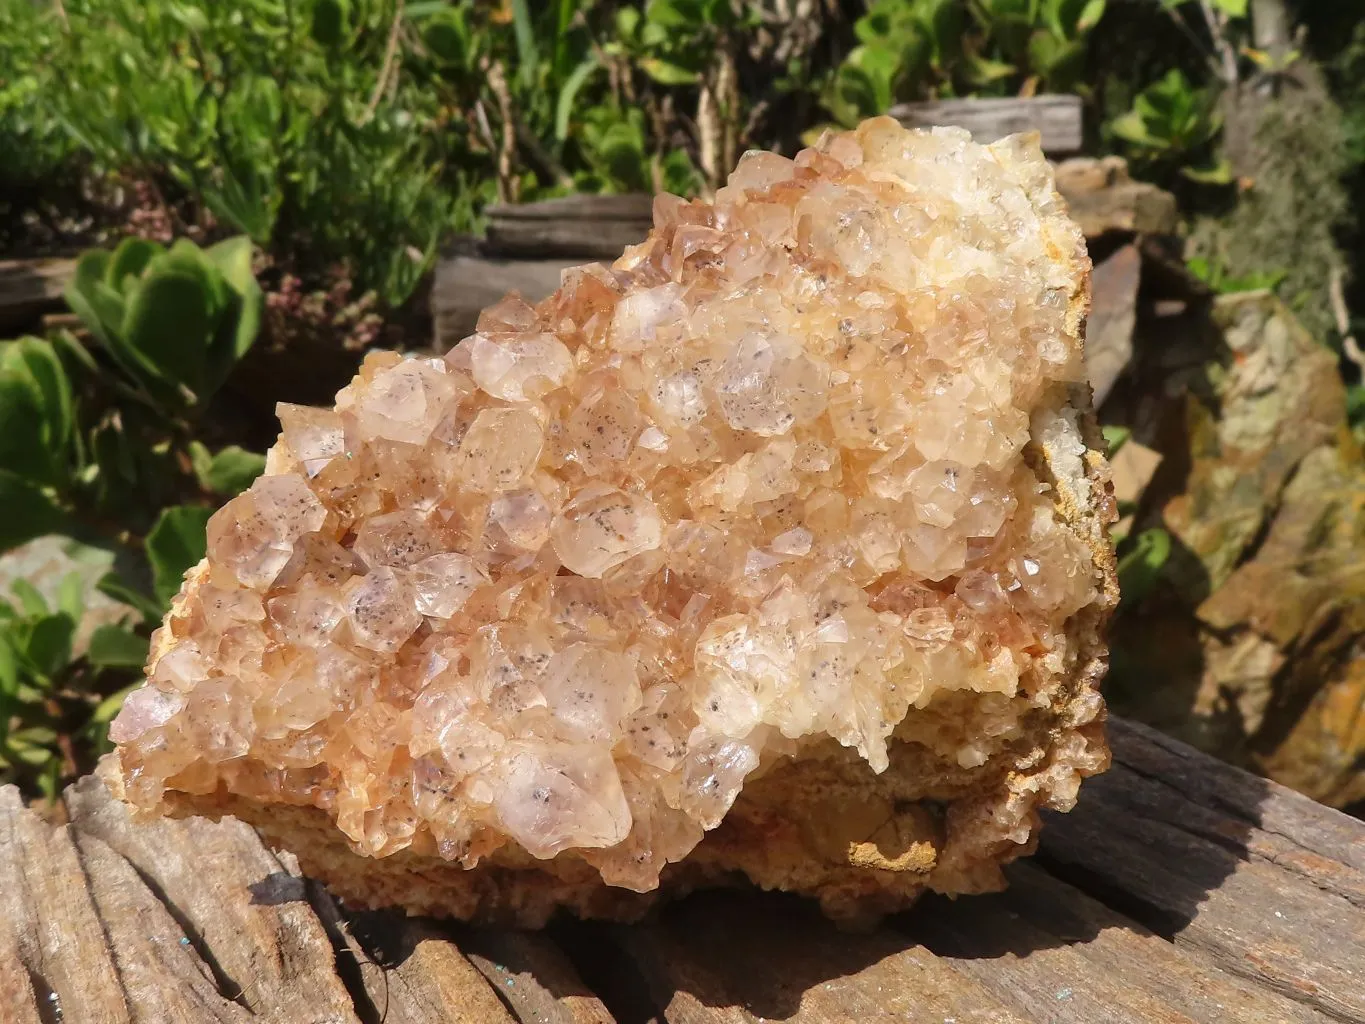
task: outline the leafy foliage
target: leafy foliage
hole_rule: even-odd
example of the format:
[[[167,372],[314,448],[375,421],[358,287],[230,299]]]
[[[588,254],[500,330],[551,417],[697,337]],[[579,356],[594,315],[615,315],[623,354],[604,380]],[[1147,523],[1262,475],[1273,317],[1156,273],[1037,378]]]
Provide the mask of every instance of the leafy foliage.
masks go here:
[[[93,629],[78,654],[74,642],[85,611],[79,575],[64,580],[54,609],[25,581],[14,583],[15,602],[0,601],[0,781],[14,780],[52,795],[60,781],[87,767],[87,755],[102,744],[104,729],[146,657],[149,630],[159,621],[188,568],[203,557],[205,524],[219,500],[241,491],[264,469],[263,457],[232,444],[213,452],[199,438],[210,399],[254,341],[261,320],[262,296],[251,271],[252,243],[242,236],[203,249],[184,239],[168,248],[131,238],[112,251],[90,250],[81,257],[67,297],[98,346],[90,351],[69,333],[0,343],[0,546],[1,551],[56,532],[98,545],[131,570],[131,577],[109,573],[97,588],[130,609],[126,616]]]
[[[1088,36],[1103,16],[1106,0],[946,0],[874,0],[854,26],[858,44],[830,76],[825,92],[825,106],[839,123],[849,127],[866,117],[885,112],[894,102],[960,95],[1002,95],[1080,89]]]
[[[66,293],[67,302],[146,400],[169,412],[204,403],[222,384],[228,372],[253,344],[262,316],[262,293],[251,273],[252,244],[242,235],[203,250],[188,240],[178,241],[168,252],[155,243],[137,238],[126,239],[113,253],[98,249],[83,253]]]
[[[1143,90],[1137,97],[1131,110],[1108,124],[1108,132],[1127,147],[1130,158],[1141,170],[1176,170],[1190,180],[1201,184],[1222,185],[1230,183],[1233,174],[1227,160],[1211,158],[1212,146],[1222,127],[1222,116],[1218,109],[1218,92],[1210,87],[1194,87],[1179,69],[1172,69],[1162,79]]]
[[[1274,290],[1286,277],[1286,271],[1256,271],[1242,275],[1232,275],[1224,263],[1200,255],[1187,260],[1187,268],[1198,278],[1206,283],[1216,292],[1224,294],[1263,290]]]
[[[22,580],[14,581],[11,600],[0,599],[0,781],[17,781],[53,799],[63,779],[91,765],[77,762],[74,746],[62,743],[64,729],[91,729],[93,712],[108,701],[109,691],[127,687],[130,674],[138,672],[147,655],[148,643],[145,633],[135,631],[129,622],[105,623],[92,632],[83,654],[75,654],[74,641],[85,610],[80,573],[72,572],[61,582],[53,606],[31,585]],[[111,714],[96,728],[106,727]]]

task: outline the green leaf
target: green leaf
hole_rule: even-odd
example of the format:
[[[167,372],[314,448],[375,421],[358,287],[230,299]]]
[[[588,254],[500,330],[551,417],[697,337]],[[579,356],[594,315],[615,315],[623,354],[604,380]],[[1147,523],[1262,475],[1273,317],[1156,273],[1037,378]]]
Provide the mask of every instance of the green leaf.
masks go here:
[[[200,506],[174,506],[163,510],[146,539],[145,548],[153,573],[154,592],[163,606],[168,606],[180,588],[185,572],[204,557],[206,550],[205,529],[214,511]]]
[[[72,310],[94,336],[113,352],[111,336],[120,329],[123,318],[123,303],[120,295],[107,287],[106,272],[111,260],[111,254],[105,250],[93,249],[84,253],[78,258],[74,272],[64,291],[64,298]],[[116,360],[120,356],[114,352]]]
[[[51,333],[50,338],[54,348],[65,355],[83,369],[93,374],[100,373],[98,364],[85,345],[80,342],[69,330],[61,329]]]
[[[1212,0],[1213,5],[1231,18],[1241,18],[1247,16],[1248,4],[1248,0]]]
[[[1131,429],[1121,425],[1105,425],[1102,429],[1106,444],[1109,457],[1113,457],[1131,437]]]
[[[66,532],[70,525],[65,513],[35,485],[7,470],[0,469],[0,529],[0,553],[47,534]]]
[[[203,256],[219,273],[227,285],[241,296],[259,288],[251,268],[256,247],[249,236],[241,235],[221,241],[203,251]]]
[[[1017,68],[1012,64],[988,58],[975,54],[971,54],[964,60],[966,79],[976,86],[986,86],[1009,77],[1017,72]]]
[[[518,71],[523,87],[530,88],[534,86],[539,65],[539,57],[533,25],[526,0],[510,0],[512,10],[514,31],[517,47],[519,66]]]
[[[1028,48],[1029,62],[1032,71],[1049,78],[1068,71],[1078,70],[1078,66],[1083,60],[1085,52],[1084,44],[1074,41],[1069,42],[1046,30],[1039,30],[1030,37]]]
[[[54,346],[48,341],[27,337],[0,347],[0,377],[12,374],[30,385],[39,402],[42,419],[40,426],[47,458],[53,467],[52,479],[59,480],[66,476],[64,460],[74,427],[75,418],[74,401],[70,380]]]
[[[591,57],[577,66],[566,79],[561,87],[557,98],[555,120],[555,138],[562,143],[568,138],[570,120],[575,99],[578,92],[600,65],[595,57]]]
[[[45,616],[51,613],[51,609],[39,590],[30,582],[22,577],[12,581],[10,589],[12,594],[19,600],[21,609],[25,616],[33,618]]]
[[[1140,603],[1151,593],[1160,577],[1160,572],[1170,555],[1172,547],[1170,535],[1163,529],[1153,528],[1144,531],[1135,538],[1133,549],[1119,560],[1118,571],[1121,599],[1128,608]]]
[[[344,0],[315,0],[312,16],[311,31],[312,38],[322,46],[332,48],[338,46],[346,35],[349,17],[349,4]]]
[[[424,24],[422,37],[426,46],[441,62],[454,67],[468,67],[471,47],[469,32],[461,9],[448,7]]]
[[[208,492],[231,497],[246,489],[265,469],[265,457],[235,445],[224,448],[213,454],[199,441],[191,441],[189,447],[191,461],[199,484]]]
[[[127,312],[125,335],[127,342],[144,364],[166,383],[182,387],[197,397],[202,389],[205,361],[213,325],[212,296],[207,290],[202,276],[186,270],[168,268],[149,274],[130,301]]]
[[[53,483],[54,471],[51,454],[44,446],[49,429],[46,423],[47,411],[35,383],[20,372],[0,369],[0,468],[43,484]]]
[[[149,645],[148,639],[120,626],[106,623],[98,627],[91,635],[86,656],[91,665],[102,668],[141,668],[146,662]]]
[[[62,612],[41,617],[33,624],[28,640],[26,653],[28,658],[45,677],[54,680],[70,663],[76,622]]]
[[[105,595],[137,611],[147,623],[159,623],[164,608],[151,598],[135,590],[116,573],[111,571],[101,578],[96,584],[96,589]]]
[[[638,7],[625,6],[617,10],[615,17],[615,24],[616,34],[620,37],[627,40],[633,39],[639,26],[641,15]]]
[[[1225,158],[1221,158],[1213,164],[1198,168],[1187,166],[1181,168],[1181,174],[1190,180],[1200,184],[1213,185],[1229,185],[1233,179],[1233,174],[1230,162]]]
[[[674,86],[692,84],[698,80],[699,76],[698,72],[658,58],[650,58],[640,60],[640,66],[650,78],[662,85]]]
[[[45,744],[55,742],[56,736],[50,730],[33,728],[11,734],[9,741],[9,749],[14,759],[30,767],[40,767],[54,759],[54,752]]]
[[[64,576],[59,585],[56,597],[56,604],[57,610],[67,615],[75,622],[80,622],[85,612],[84,592],[85,588],[84,580],[79,572],[71,571]]]
[[[646,7],[645,16],[651,22],[669,30],[685,30],[694,27],[694,23],[685,9],[685,5],[681,6],[666,0],[650,0]]]
[[[3,735],[4,719],[8,718],[8,713],[4,711],[4,704],[13,699],[17,691],[19,683],[19,666],[15,652],[7,636],[0,632],[0,699],[0,735]]]
[[[1110,120],[1109,125],[1110,132],[1119,138],[1136,145],[1152,147],[1158,146],[1159,142],[1151,136],[1147,129],[1146,123],[1140,114],[1135,109]]]
[[[264,307],[263,294],[252,272],[254,245],[247,235],[219,242],[205,251],[205,255],[211,264],[217,268],[230,293],[216,336],[212,342],[206,361],[203,398],[206,398],[220,387],[235,364],[250,350],[260,330]]]
[[[114,251],[107,265],[105,276],[106,283],[117,292],[127,295],[135,283],[141,276],[150,262],[165,251],[159,244],[143,239],[130,237],[121,242]]]
[[[1102,19],[1106,6],[1106,0],[1088,0],[1081,12],[1076,24],[1076,29],[1083,34],[1094,28]]]
[[[408,20],[417,21],[423,20],[452,10],[447,0],[420,0],[420,2],[407,4],[405,8],[405,16]]]

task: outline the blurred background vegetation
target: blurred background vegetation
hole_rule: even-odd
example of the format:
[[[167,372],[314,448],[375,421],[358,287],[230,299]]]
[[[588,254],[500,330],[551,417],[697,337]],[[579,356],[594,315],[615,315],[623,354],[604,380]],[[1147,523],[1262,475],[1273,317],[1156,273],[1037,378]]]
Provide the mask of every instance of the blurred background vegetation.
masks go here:
[[[206,516],[259,473],[274,431],[273,402],[317,400],[250,362],[260,351],[328,350],[350,367],[369,345],[419,349],[429,344],[430,272],[453,237],[480,233],[486,208],[579,193],[711,193],[747,148],[793,153],[830,126],[849,126],[903,102],[1074,93],[1083,103],[1086,154],[1124,156],[1132,175],[1167,189],[1179,203],[1183,270],[1212,295],[1269,292],[1333,367],[1344,402],[1342,456],[1358,475],[1365,408],[1359,337],[1365,308],[1365,12],[1358,4],[1296,0],[531,0],[0,0],[0,258],[14,273],[45,259],[76,258],[64,295],[71,314],[28,322],[0,347],[0,541],[14,589],[0,604],[0,777],[46,793],[91,767],[122,693],[137,680],[149,636],[187,567],[201,556]],[[1133,500],[1122,548],[1128,620],[1165,598],[1159,582],[1183,548],[1180,531]],[[1203,744],[1263,770],[1274,759],[1264,750]],[[1116,412],[1105,416],[1116,446],[1143,430]],[[27,580],[51,560],[63,567],[42,589]],[[1361,582],[1342,583],[1353,615]],[[1365,639],[1356,639],[1343,657],[1365,659]],[[1120,707],[1134,682],[1115,683]],[[1336,803],[1365,800],[1348,786]]]

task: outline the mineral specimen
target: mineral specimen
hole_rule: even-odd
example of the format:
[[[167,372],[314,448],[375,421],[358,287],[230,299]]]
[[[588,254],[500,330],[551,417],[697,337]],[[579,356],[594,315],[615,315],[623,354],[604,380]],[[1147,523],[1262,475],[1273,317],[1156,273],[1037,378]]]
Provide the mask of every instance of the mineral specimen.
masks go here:
[[[1113,513],[1081,371],[1089,262],[1033,137],[979,146],[958,130],[911,133],[882,118],[789,158],[749,153],[711,203],[659,196],[652,234],[612,266],[566,270],[560,291],[533,308],[513,295],[483,313],[476,332],[442,360],[373,353],[330,411],[281,405],[282,432],[263,477],[211,519],[206,560],[192,570],[154,645],[147,685],[130,696],[112,728],[124,797],[147,812],[235,814],[255,824],[348,899],[424,912],[537,923],[561,905],[586,914],[630,916],[659,888],[675,892],[744,875],[760,885],[812,893],[835,916],[891,911],[927,888],[962,893],[999,885],[999,864],[1032,848],[1040,807],[1069,808],[1082,776],[1104,769],[1101,626],[1116,596],[1106,526]]]

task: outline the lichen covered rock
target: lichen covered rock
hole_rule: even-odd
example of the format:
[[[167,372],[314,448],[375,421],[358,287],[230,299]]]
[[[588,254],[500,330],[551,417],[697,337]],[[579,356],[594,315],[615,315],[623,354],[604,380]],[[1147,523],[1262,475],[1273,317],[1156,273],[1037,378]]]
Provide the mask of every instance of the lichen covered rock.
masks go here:
[[[788,159],[750,153],[711,204],[659,197],[652,234],[613,265],[566,271],[561,290],[533,308],[513,296],[483,313],[477,332],[440,360],[372,354],[331,411],[281,406],[282,433],[263,477],[210,521],[208,559],[193,571],[156,641],[148,679],[114,723],[124,797],[146,811],[237,813],[300,854],[305,866],[353,899],[431,912],[537,922],[559,904],[587,913],[631,914],[661,885],[680,890],[742,872],[761,884],[818,894],[834,914],[894,909],[926,887],[958,892],[995,886],[999,863],[1031,847],[1039,805],[1070,806],[1081,777],[1103,767],[1100,627],[1113,598],[1105,467],[1094,450],[1080,347],[1089,263],[1034,140],[1018,138],[982,147],[954,129],[913,134],[882,118]]]

